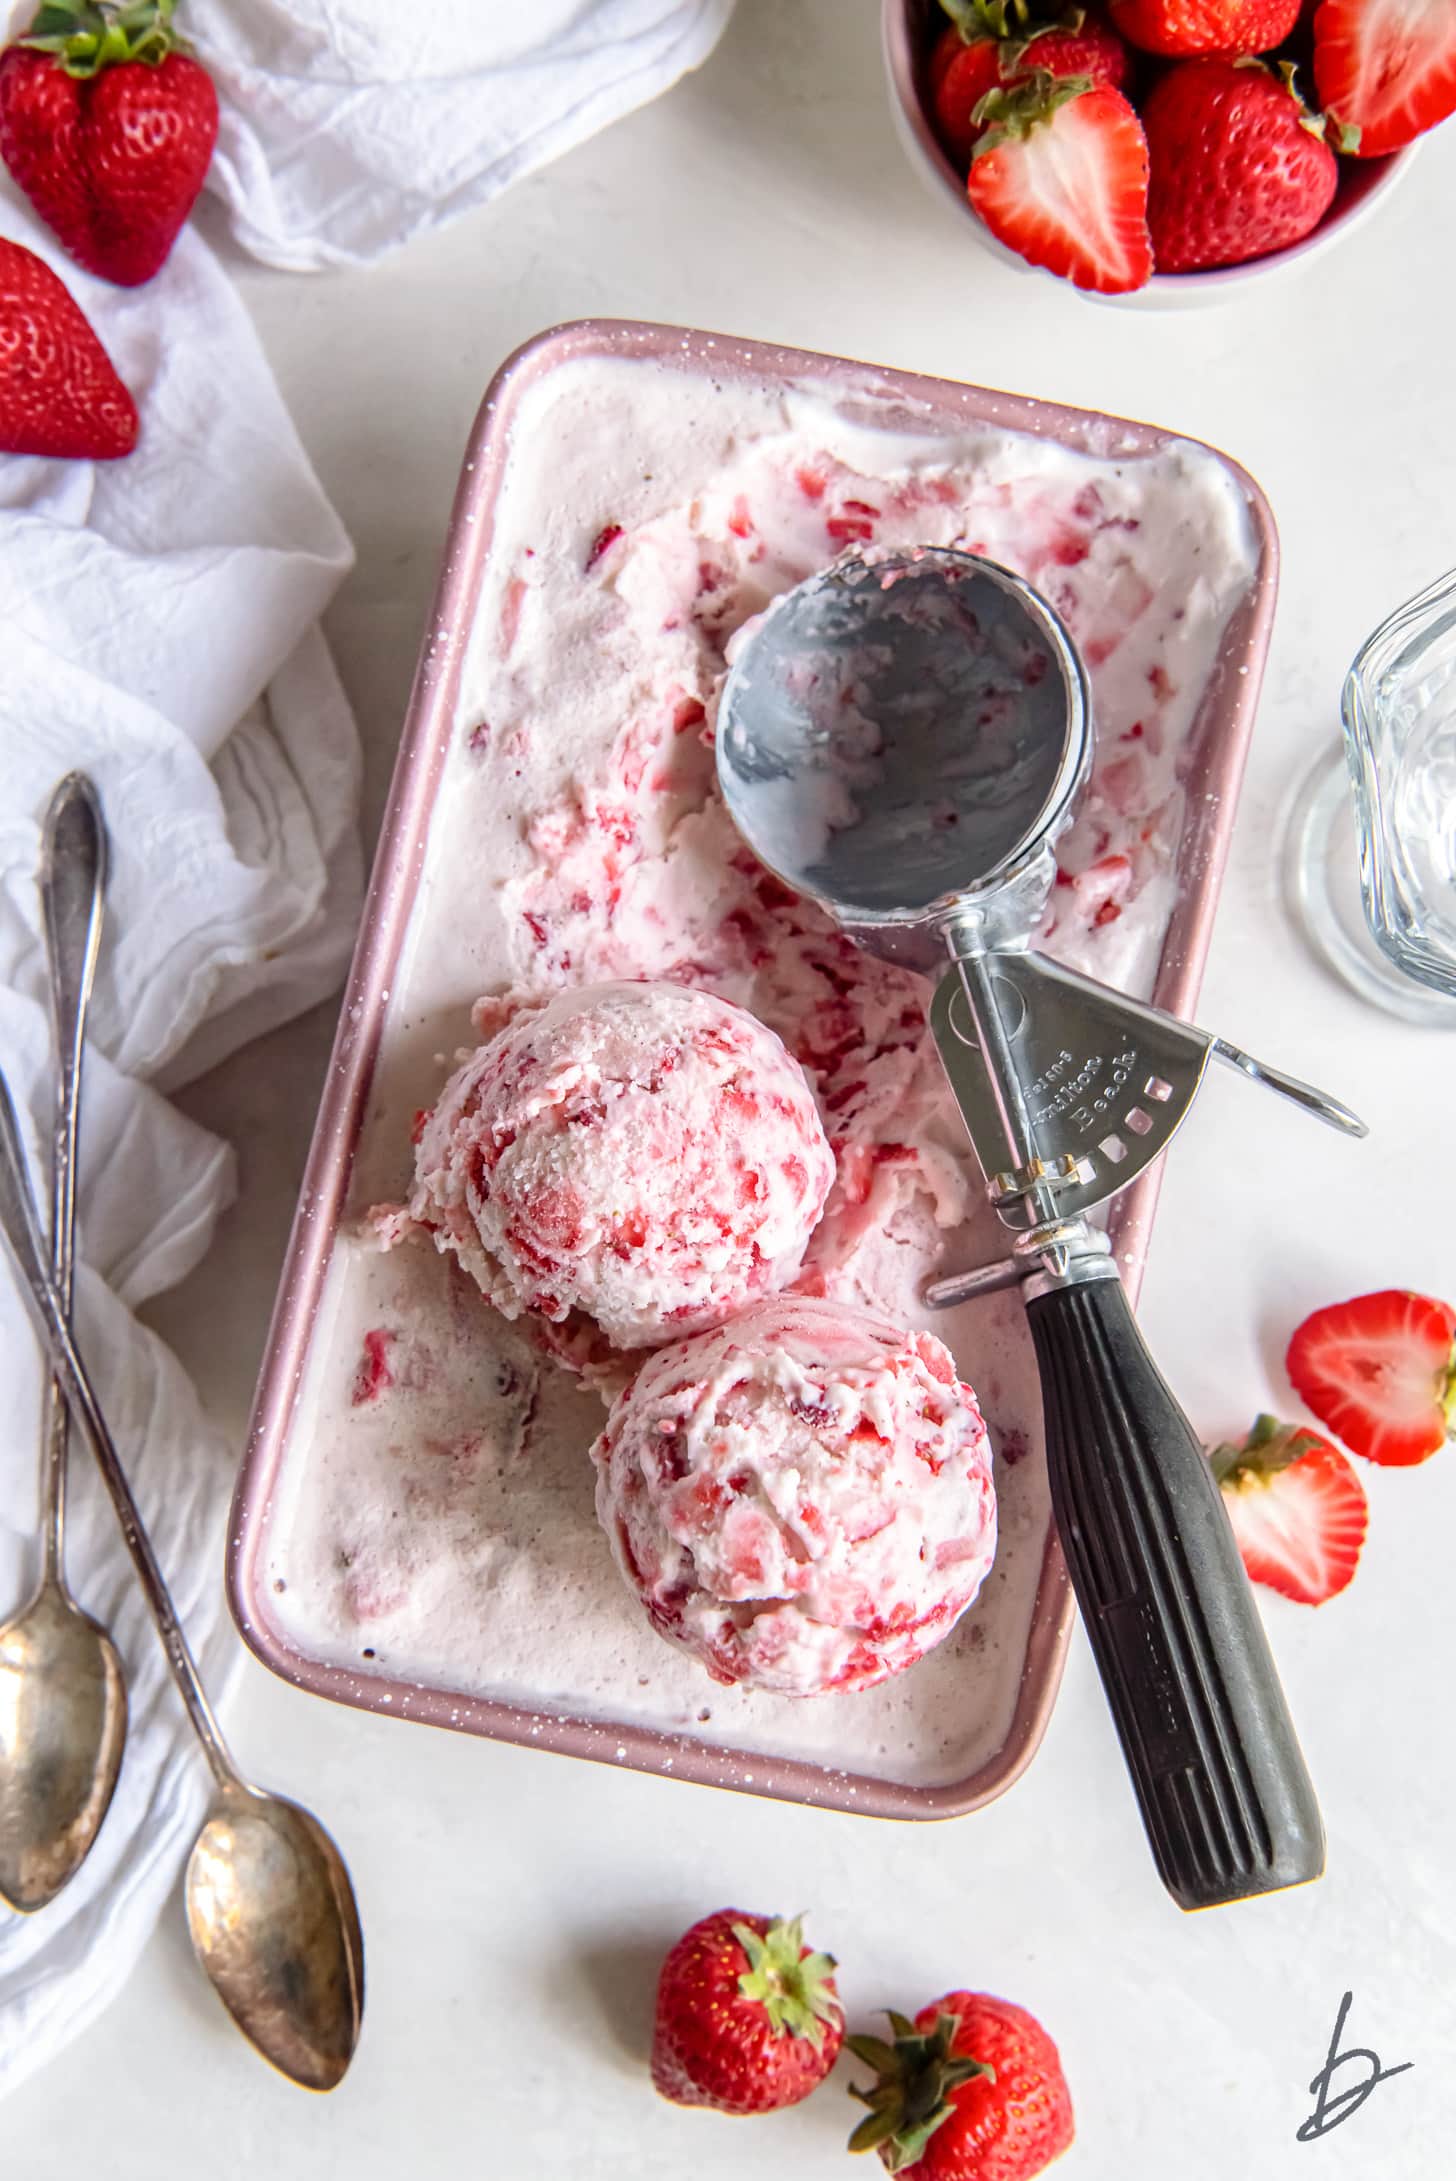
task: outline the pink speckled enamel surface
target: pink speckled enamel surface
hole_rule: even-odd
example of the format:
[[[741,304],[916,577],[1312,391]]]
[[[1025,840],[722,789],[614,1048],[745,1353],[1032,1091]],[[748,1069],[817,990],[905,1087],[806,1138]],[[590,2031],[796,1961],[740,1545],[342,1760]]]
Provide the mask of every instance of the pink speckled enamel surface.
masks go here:
[[[513,356],[493,381],[474,427],[446,540],[443,570],[410,702],[363,921],[282,1276],[234,1506],[228,1562],[229,1599],[246,1640],[263,1661],[295,1685],[368,1709],[759,1794],[882,1815],[921,1818],[966,1813],[1006,1790],[1031,1758],[1051,1711],[1065,1651],[1073,1605],[1058,1542],[1050,1532],[1011,1727],[999,1752],[968,1777],[933,1786],[847,1772],[601,1719],[586,1719],[353,1671],[295,1650],[272,1623],[261,1575],[263,1536],[370,1088],[388,994],[418,883],[429,817],[454,723],[462,662],[487,564],[512,415],[523,393],[566,361],[602,356],[674,363],[691,370],[821,386],[841,402],[896,403],[939,431],[981,423],[1051,438],[1075,449],[1134,456],[1163,449],[1176,435],[1095,413],[793,350],[633,322],[587,321],[547,332]],[[1228,463],[1249,509],[1259,559],[1250,591],[1229,625],[1195,728],[1185,824],[1176,859],[1178,893],[1154,988],[1157,1004],[1186,1014],[1196,998],[1253,717],[1274,602],[1278,548],[1268,508],[1254,484]],[[1137,1291],[1158,1185],[1156,1169],[1117,1200],[1110,1229],[1130,1291]]]

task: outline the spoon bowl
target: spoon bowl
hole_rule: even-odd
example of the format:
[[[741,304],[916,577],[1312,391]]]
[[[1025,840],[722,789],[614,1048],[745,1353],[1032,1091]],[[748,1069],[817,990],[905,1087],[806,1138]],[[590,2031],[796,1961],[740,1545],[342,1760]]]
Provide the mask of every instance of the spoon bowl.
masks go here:
[[[329,1835],[311,1814],[292,1802],[231,1781],[217,1792],[191,1854],[184,1883],[188,1926],[198,1959],[236,2023],[263,2056],[299,2085],[322,2092],[333,2089],[345,2074],[357,2042],[363,2010],[363,1943],[354,1899],[343,1860]]]
[[[47,1268],[45,1242],[8,1086],[0,1069],[0,1229],[18,1267],[57,1379],[101,1471],[180,1697],[214,1776],[215,1796],[189,1861],[186,1890],[189,1925],[198,1959],[234,2019],[258,2050],[293,2081],[317,2091],[335,2087],[349,2064],[361,2026],[363,1995],[363,1943],[351,1884],[335,1845],[310,1813],[250,1786],[242,1779],[218,1725],[89,1375],[72,1338],[60,1289]]]
[[[22,1914],[41,1909],[61,1890],[88,1853],[106,1813],[119,1771],[127,1726],[126,1692],[119,1656],[108,1635],[75,1602],[59,1581],[43,1581],[26,1606],[0,1629],[0,1895]]]

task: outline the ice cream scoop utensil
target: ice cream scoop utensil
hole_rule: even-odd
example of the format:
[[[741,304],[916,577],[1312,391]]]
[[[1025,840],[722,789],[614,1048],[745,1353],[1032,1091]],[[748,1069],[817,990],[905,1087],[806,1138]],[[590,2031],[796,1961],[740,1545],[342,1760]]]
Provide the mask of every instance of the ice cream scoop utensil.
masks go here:
[[[1048,603],[1014,574],[968,554],[921,549],[845,560],[777,600],[740,648],[721,697],[716,738],[718,780],[739,830],[764,863],[871,951],[929,972],[951,957],[931,1004],[931,1026],[999,1217],[1017,1233],[1010,1262],[926,1291],[937,1306],[990,1286],[1021,1282],[1041,1374],[1053,1512],[1158,1867],[1182,1907],[1213,1905],[1315,1878],[1324,1866],[1320,1815],[1227,1518],[1198,1441],[1140,1339],[1106,1241],[1084,1218],[1163,1151],[1190,1106],[1210,1057],[1220,1057],[1351,1135],[1365,1132],[1349,1110],[1203,1032],[1032,953],[1030,943],[1056,873],[1054,839],[1069,821],[1091,763],[1090,686],[1073,642]]]
[[[74,1599],[64,1574],[65,1487],[70,1417],[62,1389],[53,1375],[47,1380],[42,1425],[42,1564],[36,1588],[22,1609],[0,1629],[0,1896],[23,1913],[40,1909],[67,1884],[91,1848],[109,1806],[121,1764],[128,1715],[121,1663],[109,1635]],[[63,1310],[69,1312],[72,1286],[79,1100],[84,1031],[103,921],[106,839],[94,790],[84,775],[71,774],[59,784],[46,814],[40,883],[57,1061],[52,1157],[50,1265]]]
[[[44,1243],[8,1088],[0,1074],[0,1225],[23,1278],[54,1371],[95,1456],[161,1639],[172,1675],[214,1775],[215,1793],[188,1862],[185,1890],[190,1936],[202,1966],[243,2033],[280,2071],[307,2088],[329,2090],[343,2078],[358,2039],[363,2005],[363,1944],[352,1887],[338,1849],[311,1812],[243,1781],[218,1727],[86,1368],[76,1350],[59,1290],[46,1268]]]

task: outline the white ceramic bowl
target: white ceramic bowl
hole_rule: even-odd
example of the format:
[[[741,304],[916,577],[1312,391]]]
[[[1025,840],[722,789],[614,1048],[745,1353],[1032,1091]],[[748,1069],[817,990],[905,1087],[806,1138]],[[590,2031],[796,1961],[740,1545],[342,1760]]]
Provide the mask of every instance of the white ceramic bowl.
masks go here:
[[[1366,161],[1344,161],[1334,202],[1317,228],[1300,242],[1249,263],[1200,272],[1154,275],[1144,288],[1122,296],[1091,295],[1094,301],[1167,308],[1223,301],[1248,285],[1309,262],[1347,235],[1385,201],[1415,158],[1417,144],[1385,157]],[[945,20],[936,0],[882,0],[882,44],[894,118],[907,156],[934,196],[952,204],[980,245],[1023,273],[1040,273],[993,236],[968,201],[964,180],[940,145],[923,103],[923,55],[931,36],[931,25]]]

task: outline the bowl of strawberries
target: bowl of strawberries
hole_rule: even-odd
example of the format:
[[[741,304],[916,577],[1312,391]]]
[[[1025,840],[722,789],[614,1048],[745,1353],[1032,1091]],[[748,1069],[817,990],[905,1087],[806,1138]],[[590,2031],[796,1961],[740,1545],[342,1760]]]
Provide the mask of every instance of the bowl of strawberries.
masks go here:
[[[1055,274],[1091,294],[1166,304],[1205,301],[1327,249],[1386,198],[1414,157],[1416,139],[1456,111],[1456,0],[1002,0],[883,0],[883,42],[895,116],[909,157],[936,194],[949,199],[984,245],[1015,264]]]

